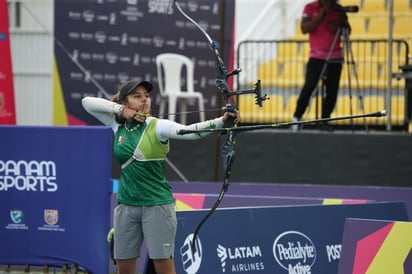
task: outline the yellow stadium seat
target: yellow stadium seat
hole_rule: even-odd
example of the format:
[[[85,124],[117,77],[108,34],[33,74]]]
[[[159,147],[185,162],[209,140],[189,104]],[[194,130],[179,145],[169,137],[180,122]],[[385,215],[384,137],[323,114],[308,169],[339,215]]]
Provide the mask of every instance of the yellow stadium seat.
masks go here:
[[[288,41],[286,42],[278,43],[277,46],[277,59],[278,61],[297,60],[305,60],[308,58],[309,52],[309,44],[307,41],[301,42]]]
[[[385,0],[366,0],[364,1],[363,2],[362,11],[365,12],[370,12],[374,13],[379,12],[384,12],[386,11],[385,6]]]
[[[385,109],[385,100],[384,96],[380,95],[366,95],[368,96],[364,96],[364,101],[363,99],[364,105],[364,112],[367,113],[375,112],[381,110]]]
[[[277,63],[278,69],[277,67],[279,77],[276,82],[275,86],[280,87],[294,87],[298,86],[298,87],[302,86],[304,82],[305,72],[306,61],[295,61],[297,60],[292,61],[284,60],[286,61],[281,61]]]
[[[366,43],[362,45],[357,45],[356,49],[357,53],[356,57],[360,60],[359,61],[367,59],[376,62],[387,62],[389,58],[389,46],[387,41],[375,41],[377,42]],[[404,64],[406,61],[407,51],[406,53],[407,46],[403,43],[393,43],[392,50],[392,54],[391,56],[394,63],[395,68],[401,64]]]
[[[371,44],[372,46],[372,50],[370,59],[373,60],[381,61],[382,60],[386,60],[388,57],[388,47],[387,42],[376,42]]]
[[[253,95],[243,95],[238,97],[238,102],[237,102],[240,113],[241,111],[242,118],[242,122],[254,122],[256,109],[255,106],[255,99]]]
[[[387,61],[367,60],[361,60],[356,63],[356,71],[357,71],[359,87],[363,89],[367,89],[373,87],[385,90],[388,88],[388,77],[390,77],[392,86],[396,86],[399,84],[396,79],[392,77],[391,73],[388,75],[388,65]],[[395,66],[397,61],[392,63],[392,67],[391,72],[399,70]]]
[[[267,122],[283,122],[288,121],[291,119],[285,112],[285,105],[284,96],[280,95],[270,95],[268,100],[264,102],[263,108],[265,113],[268,112],[266,116],[268,118]]]
[[[411,34],[412,36],[412,30],[411,26],[412,22],[412,16],[396,16],[394,20],[394,34]]]
[[[268,100],[263,103],[263,107],[259,107],[255,102],[255,95],[249,94],[251,95],[243,95],[239,96],[238,101],[238,106],[241,113],[242,118],[242,122],[247,123],[267,123],[277,121],[284,116],[284,101],[282,95],[270,95]]]
[[[382,36],[383,38],[388,36],[389,28],[389,20],[387,16],[372,16],[368,18],[367,29],[367,34],[369,35]]]
[[[358,105],[359,107],[359,97],[354,95],[350,96],[351,95],[342,95],[338,97],[334,112],[335,117],[336,116],[343,116],[359,114],[360,112]]]
[[[410,1],[408,0],[393,0],[393,1],[394,8],[393,9],[395,13],[402,13],[412,11],[412,7],[410,5]]]
[[[386,109],[385,108],[385,100],[384,96],[378,95],[366,95],[368,96],[363,96],[363,101],[362,99],[363,106],[363,111],[360,104],[359,106],[359,114],[365,114],[382,110]],[[366,118],[367,123],[370,124],[378,124],[382,125],[386,124],[386,119],[376,118]],[[364,124],[366,120],[362,119],[356,119],[353,121],[357,124]]]
[[[374,48],[372,43],[355,43],[357,44],[352,43],[351,46],[352,52],[355,60],[359,58],[361,58],[370,57],[372,54]]]
[[[356,61],[355,68],[357,73],[359,86],[364,89],[365,88],[369,88],[378,82],[381,76],[383,70],[382,66],[376,63],[369,60],[361,60],[357,62]]]
[[[349,19],[348,20],[351,28],[351,32],[350,35],[352,38],[357,36],[364,35],[366,31],[366,25],[367,21],[365,17],[363,16],[357,16],[355,17],[349,17]]]
[[[278,67],[276,61],[272,61],[270,62],[259,64],[258,69],[258,79],[260,79],[263,81],[264,81],[276,78],[278,77],[278,70],[277,72]]]
[[[258,74],[259,79],[261,79],[261,83],[262,87],[294,87],[303,85],[306,60],[299,60],[283,59],[281,60],[274,60],[264,64],[260,64]]]
[[[388,85],[388,77],[390,77],[393,72],[399,71],[399,66],[405,63],[406,50],[406,46],[402,44],[400,47],[394,46],[391,58],[392,62],[390,71],[391,73],[388,73],[388,61],[390,60],[388,57],[389,52],[387,43],[374,42],[370,43],[358,44],[353,48],[355,64],[345,63],[342,73],[340,85],[342,87],[348,87],[349,85],[348,73],[350,73],[352,87],[357,87],[357,83],[359,83],[359,88],[369,88],[373,86],[385,89]],[[392,86],[398,86],[399,83],[393,77],[392,82]]]
[[[304,77],[305,73],[304,74],[305,64],[304,62],[299,62],[285,61],[283,62],[279,62],[278,65],[278,70],[281,77],[289,78],[294,80],[300,78]]]
[[[355,115],[360,113],[359,107],[359,98],[356,96],[352,95],[352,97],[348,95],[340,95],[337,100],[335,108],[331,115],[331,117],[340,117],[344,116]],[[332,122],[335,124],[346,124],[351,123],[350,121],[346,120],[339,120]]]
[[[353,88],[357,89],[364,88],[367,83],[370,82],[370,77],[366,77],[364,76],[365,72],[365,68],[357,64],[359,63],[356,59],[354,64],[345,63],[342,69],[341,77],[340,82],[340,88]],[[364,70],[360,72],[359,70]]]
[[[340,5],[345,6],[352,6],[352,5],[356,6],[360,6],[360,0],[340,0],[339,3]]]
[[[391,65],[390,72],[388,72],[388,70],[389,60],[385,60],[381,62],[379,62],[381,67],[380,78],[377,84],[377,87],[386,90],[388,89],[388,78],[390,78],[392,87],[396,87],[400,84],[398,80],[396,78],[392,77],[392,73],[400,70],[399,67],[399,60],[394,58]]]

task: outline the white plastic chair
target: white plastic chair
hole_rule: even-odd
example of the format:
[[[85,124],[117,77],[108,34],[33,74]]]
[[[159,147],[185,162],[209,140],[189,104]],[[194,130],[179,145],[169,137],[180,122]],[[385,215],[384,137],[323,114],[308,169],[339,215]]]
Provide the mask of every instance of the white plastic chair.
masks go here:
[[[205,121],[204,104],[203,93],[194,91],[194,85],[193,81],[194,75],[194,64],[189,58],[183,55],[172,53],[164,53],[158,55],[156,58],[157,73],[159,85],[160,97],[159,117],[163,117],[165,114],[165,105],[168,100],[168,110],[169,114],[168,118],[173,121],[175,120],[176,107],[178,102],[179,102],[181,114],[181,123],[186,125],[186,118],[187,104],[187,99],[197,99],[200,118],[200,121]],[[182,80],[186,83],[186,88],[182,90]],[[182,76],[182,71],[185,71],[187,77]]]

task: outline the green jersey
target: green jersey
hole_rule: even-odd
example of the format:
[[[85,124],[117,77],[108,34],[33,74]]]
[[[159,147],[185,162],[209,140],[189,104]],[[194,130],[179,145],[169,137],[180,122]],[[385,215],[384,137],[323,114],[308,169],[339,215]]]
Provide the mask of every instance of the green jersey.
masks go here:
[[[135,159],[122,169],[120,179],[120,184],[117,199],[122,204],[137,206],[149,206],[174,202],[171,188],[164,174],[164,169],[165,157],[169,150],[169,142],[163,143],[157,137],[156,129],[157,119],[153,118],[132,131],[126,130],[125,126],[119,126],[115,134],[114,145],[114,154],[118,162],[122,164],[128,161],[133,154]]]

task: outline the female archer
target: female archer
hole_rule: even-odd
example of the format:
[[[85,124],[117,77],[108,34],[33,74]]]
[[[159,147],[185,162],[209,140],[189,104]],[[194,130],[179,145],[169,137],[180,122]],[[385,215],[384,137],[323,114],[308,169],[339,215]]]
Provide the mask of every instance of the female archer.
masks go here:
[[[102,98],[86,97],[82,99],[82,104],[86,111],[104,124],[111,127],[115,136],[113,145],[114,155],[121,166],[120,184],[117,196],[118,203],[114,213],[114,257],[116,261],[118,274],[135,273],[142,243],[145,239],[149,256],[153,261],[157,274],[176,274],[173,260],[177,222],[171,187],[165,176],[164,169],[165,157],[169,150],[169,139],[175,139],[190,140],[199,139],[209,134],[208,132],[179,135],[179,130],[200,130],[212,128],[221,128],[227,119],[233,117],[235,124],[240,121],[239,113],[225,112],[221,117],[210,120],[189,125],[184,125],[165,119],[158,119],[150,115],[151,105],[150,93],[153,89],[153,85],[147,81],[136,81],[132,80],[121,85],[118,91],[111,101]]]

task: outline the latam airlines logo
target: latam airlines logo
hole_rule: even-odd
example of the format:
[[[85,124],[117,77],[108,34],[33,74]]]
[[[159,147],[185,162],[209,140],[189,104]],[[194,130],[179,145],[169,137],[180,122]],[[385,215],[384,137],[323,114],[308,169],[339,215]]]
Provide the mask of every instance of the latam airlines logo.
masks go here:
[[[26,160],[15,161],[11,160],[5,161],[0,161],[0,191],[10,191],[8,190],[26,191],[55,192],[58,190],[58,186],[56,182],[57,177],[56,164],[52,161],[24,161]]]
[[[260,246],[246,246],[228,247],[218,244],[217,249],[217,256],[219,257],[221,262],[222,272],[226,272],[228,270],[233,273],[242,272],[252,272],[256,273],[264,270],[264,264],[261,258],[263,257],[261,251]]]
[[[310,274],[316,259],[316,249],[313,243],[309,237],[302,233],[297,231],[286,231],[278,236],[275,240],[273,244],[273,254],[276,261],[282,268],[288,271],[288,274]]]

